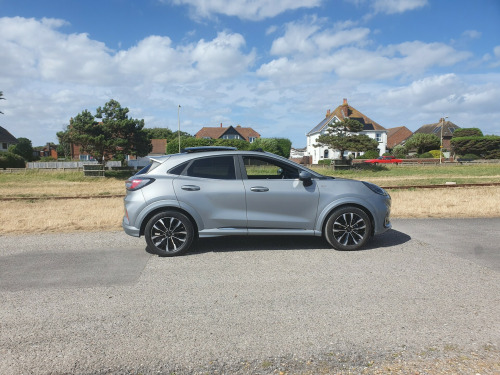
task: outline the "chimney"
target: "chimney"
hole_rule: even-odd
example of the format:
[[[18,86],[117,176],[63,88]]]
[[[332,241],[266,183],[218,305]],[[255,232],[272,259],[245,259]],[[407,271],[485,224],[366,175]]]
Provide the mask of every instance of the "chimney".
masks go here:
[[[220,126],[222,129],[222,123],[221,121]]]
[[[349,117],[349,110],[348,103],[346,98],[344,98],[343,101],[343,103],[341,111],[345,119]]]
[[[331,114],[330,109],[328,109],[326,113],[326,117],[329,117]]]

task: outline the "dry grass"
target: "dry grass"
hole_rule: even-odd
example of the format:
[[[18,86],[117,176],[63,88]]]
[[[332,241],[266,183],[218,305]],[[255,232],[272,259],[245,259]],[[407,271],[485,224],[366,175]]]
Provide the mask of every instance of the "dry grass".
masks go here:
[[[123,200],[119,198],[104,198],[100,199],[77,199],[59,200],[51,199],[32,201],[0,201],[0,235],[15,234],[85,231],[101,231],[120,230],[123,211]],[[448,217],[464,218],[469,217],[500,217],[500,186],[493,187],[434,189],[424,189],[412,191],[406,190],[396,190],[390,192],[393,200],[392,211],[392,218],[422,218],[431,217],[435,218]]]
[[[440,189],[395,190],[390,192],[392,199],[392,209],[391,213],[393,218],[459,218],[482,217],[500,217],[500,186],[492,186],[490,187],[452,188]]]
[[[56,200],[52,199],[35,201],[0,201],[0,235],[15,234],[87,231],[107,231],[120,229],[123,212],[123,198],[106,198],[104,199],[84,199]]]
[[[94,196],[111,195],[124,194],[125,187],[123,182],[115,179],[89,179],[85,181],[51,180],[44,180],[43,183],[38,183],[36,179],[32,182],[16,181],[2,182],[0,185],[0,198],[21,197],[71,197]]]

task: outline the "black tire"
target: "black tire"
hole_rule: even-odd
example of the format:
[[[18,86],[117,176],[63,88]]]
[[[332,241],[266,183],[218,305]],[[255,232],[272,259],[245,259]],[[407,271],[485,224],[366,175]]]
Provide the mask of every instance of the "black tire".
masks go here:
[[[360,248],[367,242],[371,235],[372,229],[372,224],[367,214],[362,210],[358,208],[350,206],[345,206],[334,211],[327,220],[325,227],[325,237],[330,244],[337,250],[357,250]]]
[[[161,256],[177,256],[189,250],[193,242],[194,236],[194,230],[193,225],[189,218],[177,211],[162,211],[151,218],[148,222],[145,228],[145,237],[149,250]]]

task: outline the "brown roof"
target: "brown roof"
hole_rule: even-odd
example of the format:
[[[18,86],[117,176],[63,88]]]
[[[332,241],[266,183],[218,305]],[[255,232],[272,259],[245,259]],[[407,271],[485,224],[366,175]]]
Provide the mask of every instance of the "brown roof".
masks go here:
[[[424,125],[414,132],[417,133],[434,134],[440,137],[441,135],[441,127],[443,126],[442,133],[443,137],[452,137],[453,133],[456,129],[460,129],[460,127],[453,123],[449,121],[445,121],[442,117],[438,123]]]
[[[348,104],[347,99],[344,99],[343,104],[339,106],[333,111],[328,110],[325,117],[316,127],[311,130],[308,134],[311,134],[319,132],[326,126],[330,123],[333,118],[336,117],[341,121],[348,117],[349,118],[359,121],[363,126],[363,130],[386,130],[386,129],[353,107]]]
[[[154,154],[158,155],[162,155],[166,154],[167,139],[151,139],[152,148],[152,152],[151,150],[150,155]]]
[[[397,145],[401,144],[414,134],[409,129],[404,126],[400,126],[402,127],[397,127],[388,129],[387,138],[387,149],[391,149]]]
[[[235,127],[231,126],[227,127],[204,127],[199,131],[195,135],[196,138],[207,138],[218,139],[223,137],[223,135],[231,129],[235,130],[242,138],[248,141],[250,137],[260,138],[260,134],[253,129],[249,127],[242,127],[239,125]]]

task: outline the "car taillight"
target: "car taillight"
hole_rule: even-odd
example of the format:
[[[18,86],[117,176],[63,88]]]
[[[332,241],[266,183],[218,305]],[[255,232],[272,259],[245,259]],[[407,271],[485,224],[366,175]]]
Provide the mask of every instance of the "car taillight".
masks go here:
[[[152,178],[131,178],[125,182],[126,190],[130,191],[134,191],[142,188],[150,184],[156,180]]]

